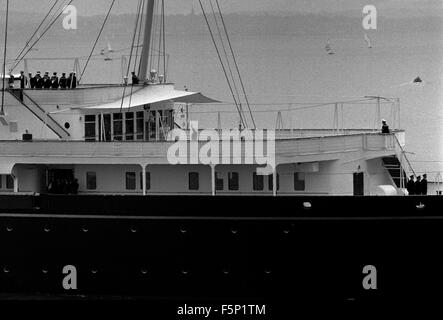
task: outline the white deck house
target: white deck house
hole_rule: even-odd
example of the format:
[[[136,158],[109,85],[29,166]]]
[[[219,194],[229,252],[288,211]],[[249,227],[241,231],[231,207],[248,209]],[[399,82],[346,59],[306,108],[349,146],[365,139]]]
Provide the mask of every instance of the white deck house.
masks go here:
[[[276,168],[271,176],[260,176],[255,174],[258,165],[247,161],[244,152],[245,141],[240,142],[243,151],[239,159],[228,164],[210,165],[197,164],[189,165],[171,165],[167,157],[168,149],[176,142],[170,140],[169,132],[177,126],[174,122],[174,102],[209,103],[214,101],[198,93],[175,90],[171,84],[153,84],[146,86],[126,87],[127,96],[121,100],[123,86],[87,87],[71,90],[14,90],[5,93],[6,101],[0,127],[0,192],[33,193],[46,193],[51,180],[69,175],[79,180],[79,194],[138,194],[142,195],[169,194],[196,194],[219,195],[227,194],[250,195],[373,195],[379,193],[379,186],[391,185],[401,193],[402,184],[394,181],[404,174],[399,163],[397,177],[391,168],[387,168],[384,159],[391,157],[402,159],[402,149],[405,139],[403,130],[395,130],[388,134],[382,134],[373,130],[296,130],[281,130],[276,132],[275,151]],[[30,136],[22,136],[27,132],[32,136],[32,140],[26,141]]]

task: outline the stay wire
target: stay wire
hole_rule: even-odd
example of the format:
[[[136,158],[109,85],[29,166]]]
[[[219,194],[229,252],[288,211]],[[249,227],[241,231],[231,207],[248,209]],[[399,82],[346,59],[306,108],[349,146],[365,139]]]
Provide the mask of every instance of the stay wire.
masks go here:
[[[228,74],[227,73],[219,50],[216,42],[211,28],[205,11],[201,0],[199,0],[203,15],[213,42],[222,68],[226,79],[233,98],[235,104],[240,117],[240,121],[245,128],[245,122],[242,115],[236,100],[234,92],[229,80]]]
[[[96,39],[89,55],[82,72],[78,80],[79,84],[81,81],[86,70],[90,60],[92,56],[98,42],[100,38],[107,21],[110,15],[112,9],[114,5],[116,0],[112,0],[112,2],[105,18],[101,27],[98,35]]]
[[[140,13],[141,8],[142,0],[139,0],[138,7],[138,11],[132,39],[130,54],[129,60],[127,68],[126,78],[128,78],[131,66],[135,41],[137,31],[140,17],[141,15],[141,11]],[[126,86],[126,82],[123,89],[123,91],[120,109],[120,113],[122,112],[124,101],[126,90],[127,84]],[[130,99],[128,107],[129,109],[131,103],[133,88],[133,83],[131,86],[131,92]]]
[[[220,8],[218,0],[215,0],[218,8],[221,19],[225,32],[227,39],[233,58],[234,63],[236,67],[240,82],[247,104],[252,122],[253,122],[254,128],[256,128],[256,124],[255,123],[247,96],[244,84],[241,75],[233,49],[229,36],[222,12]]]
[[[210,4],[214,18],[216,26],[225,57],[227,63],[228,69],[230,73],[234,89],[237,95],[237,98],[239,102],[239,107],[242,113],[243,114],[244,114],[241,102],[240,94],[239,94],[236,83],[231,66],[231,63],[229,62],[229,58],[227,53],[225,45],[219,25],[218,21],[212,1],[213,0],[209,0]],[[245,121],[247,122],[246,119],[245,117]]]
[[[14,58],[13,64],[14,63],[19,59],[22,54],[26,49],[29,45],[29,44],[40,29],[52,11],[59,0],[55,0],[53,4],[48,12],[35,30],[34,32],[28,40],[27,40],[25,45],[17,56],[15,60]],[[13,69],[10,70],[13,71]]]
[[[63,13],[63,9],[57,16],[47,27],[43,32],[39,38],[34,42],[22,56],[13,66],[11,69],[12,70],[16,68],[17,66],[24,58],[34,47],[47,32]],[[67,6],[71,5],[74,0],[70,0]]]

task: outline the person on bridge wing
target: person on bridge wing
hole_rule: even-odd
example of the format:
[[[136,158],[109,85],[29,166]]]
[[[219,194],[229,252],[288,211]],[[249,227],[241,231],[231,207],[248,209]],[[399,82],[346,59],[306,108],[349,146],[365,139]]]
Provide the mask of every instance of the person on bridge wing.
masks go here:
[[[74,89],[77,87],[77,79],[76,74],[74,71],[72,74],[72,79],[71,88]]]
[[[410,178],[407,183],[406,187],[409,195],[414,195],[415,193],[415,186],[414,175],[411,175]]]
[[[389,126],[387,124],[386,120],[383,119],[382,122],[382,127],[381,132],[384,134],[389,134],[390,132]]]
[[[427,178],[427,174],[423,174],[423,179],[421,181],[421,194],[423,195],[427,195],[427,185],[428,183]]]
[[[61,89],[66,89],[67,85],[67,82],[66,73],[62,73],[62,75],[59,80],[59,85]]]
[[[50,89],[51,87],[51,80],[49,76],[49,72],[45,72],[43,79],[44,87],[44,89]]]
[[[70,89],[72,84],[72,73],[70,73],[67,79],[67,88]]]
[[[32,73],[30,73],[28,74],[29,80],[29,88],[34,89],[36,86],[36,78],[32,76]]]
[[[28,84],[28,80],[26,76],[24,75],[24,71],[22,71],[21,70],[19,79],[20,81],[20,88],[22,89],[26,88]]]
[[[139,79],[133,70],[132,75],[132,85],[138,85],[139,83]]]
[[[57,72],[53,72],[53,76],[51,78],[51,88],[54,89],[58,89],[59,85],[59,79],[57,75]]]
[[[420,195],[422,194],[421,187],[421,176],[417,176],[417,179],[415,183],[415,193],[416,195]]]
[[[44,85],[44,81],[42,77],[41,76],[41,72],[39,71],[38,70],[35,78],[36,84],[36,89],[42,89]]]
[[[14,83],[15,79],[11,71],[9,74],[9,81],[8,79],[9,88],[12,89],[14,88]]]

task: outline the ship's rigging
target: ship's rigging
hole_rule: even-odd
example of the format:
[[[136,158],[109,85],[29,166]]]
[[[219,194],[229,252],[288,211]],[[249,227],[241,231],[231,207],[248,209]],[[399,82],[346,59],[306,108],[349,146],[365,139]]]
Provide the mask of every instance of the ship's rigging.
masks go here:
[[[216,30],[217,30],[219,38],[219,44],[214,36],[214,32],[203,4],[201,0],[199,0],[200,6],[213,43],[230,91],[235,105],[237,109],[240,119],[240,123],[243,128],[249,128],[249,123],[244,111],[241,96],[237,87],[236,81],[238,81],[242,90],[243,96],[249,112],[250,119],[253,129],[257,129],[255,122],[245,88],[238,65],[223,16],[218,0],[215,0],[218,12],[218,16],[217,14],[212,0],[209,0],[210,5]],[[234,75],[231,64],[235,65],[236,77]],[[230,50],[230,55],[228,55],[226,47],[228,46]],[[222,31],[220,25],[224,26]],[[224,55],[223,57],[221,51],[223,51]],[[232,64],[230,61],[232,58]]]

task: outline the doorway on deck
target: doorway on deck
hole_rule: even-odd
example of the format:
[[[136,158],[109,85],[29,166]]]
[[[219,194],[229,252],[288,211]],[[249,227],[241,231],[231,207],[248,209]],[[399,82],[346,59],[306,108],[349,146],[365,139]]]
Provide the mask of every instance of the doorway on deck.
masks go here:
[[[48,169],[47,182],[47,187],[48,193],[53,194],[67,194],[71,193],[69,189],[74,179],[74,174],[72,169]]]
[[[359,196],[364,195],[364,175],[361,171],[360,173],[354,173],[353,176],[353,192],[354,196]]]

